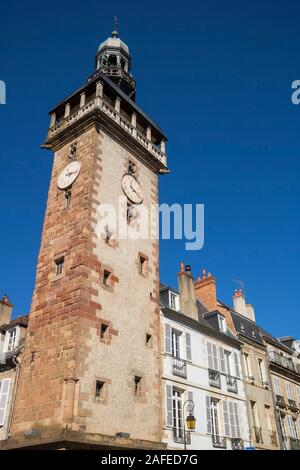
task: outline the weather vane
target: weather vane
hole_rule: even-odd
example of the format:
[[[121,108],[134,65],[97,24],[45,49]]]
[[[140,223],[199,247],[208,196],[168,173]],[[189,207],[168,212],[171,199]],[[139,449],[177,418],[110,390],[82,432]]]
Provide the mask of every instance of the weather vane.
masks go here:
[[[114,31],[117,35],[118,33],[118,18],[115,14],[114,19]]]

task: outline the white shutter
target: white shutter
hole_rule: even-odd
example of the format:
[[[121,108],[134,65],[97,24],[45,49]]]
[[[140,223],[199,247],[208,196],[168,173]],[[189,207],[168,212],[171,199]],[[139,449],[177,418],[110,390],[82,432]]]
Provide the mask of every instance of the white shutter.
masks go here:
[[[211,415],[210,398],[209,396],[206,396],[206,400],[207,418],[207,431],[210,435],[212,432],[212,428]]]
[[[226,373],[226,366],[224,350],[221,346],[219,349],[220,363],[220,368],[223,373]]]
[[[189,362],[190,361],[192,360],[191,343],[191,338],[190,333],[186,332],[185,336],[186,340],[186,358]]]
[[[236,437],[240,438],[240,431],[239,418],[238,405],[235,401],[233,405],[234,407],[235,424],[236,430]]]
[[[168,385],[166,385],[166,400],[167,422],[167,426],[173,426],[173,418],[172,399],[172,386]]]
[[[217,348],[215,344],[212,344],[212,351],[214,367],[213,368],[218,371],[219,370],[218,363]]]
[[[224,400],[223,403],[223,408],[224,426],[224,430],[225,436],[230,436],[230,430],[229,419],[228,406],[228,402]]]
[[[233,402],[229,401],[231,402],[228,402],[229,418],[231,434],[231,437],[236,438],[235,421],[234,413]]]
[[[288,399],[293,400],[292,387],[290,383],[288,382],[286,382],[285,387],[286,385],[286,390]]]
[[[237,378],[240,378],[240,374],[239,361],[239,354],[236,352],[233,353],[234,359],[235,369],[235,373]]]
[[[297,438],[296,430],[295,428],[295,424],[291,415],[287,415],[288,428],[289,432],[289,436],[293,438]]]
[[[10,379],[3,379],[0,383],[0,426],[3,426],[5,421],[6,412],[8,400],[10,383]]]
[[[282,394],[280,380],[278,377],[274,377],[274,385],[276,394],[282,396]]]
[[[211,369],[215,368],[214,367],[213,357],[212,352],[212,344],[208,342],[207,345],[208,364],[208,368]]]
[[[171,326],[169,324],[165,324],[165,352],[172,354],[171,337]]]

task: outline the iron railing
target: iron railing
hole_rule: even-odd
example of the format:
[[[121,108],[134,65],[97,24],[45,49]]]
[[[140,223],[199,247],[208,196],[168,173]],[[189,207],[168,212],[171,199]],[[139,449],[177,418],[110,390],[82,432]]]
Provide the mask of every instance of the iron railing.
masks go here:
[[[237,378],[231,376],[227,376],[227,389],[230,393],[231,392],[237,393],[238,389],[237,384]]]
[[[231,446],[232,450],[243,450],[244,448],[244,441],[240,438],[231,438]]]
[[[186,378],[187,376],[187,368],[186,361],[182,359],[175,357],[173,357],[173,374],[179,376],[183,378]]]
[[[227,443],[226,438],[225,436],[213,435],[212,436],[212,441],[213,447],[219,448],[223,448],[223,449],[227,448]]]
[[[221,377],[220,372],[210,369],[208,370],[209,376],[209,384],[214,387],[221,388]]]
[[[174,426],[173,431],[173,441],[177,443],[190,445],[191,443],[191,435],[190,431],[185,430],[182,428],[175,428]]]

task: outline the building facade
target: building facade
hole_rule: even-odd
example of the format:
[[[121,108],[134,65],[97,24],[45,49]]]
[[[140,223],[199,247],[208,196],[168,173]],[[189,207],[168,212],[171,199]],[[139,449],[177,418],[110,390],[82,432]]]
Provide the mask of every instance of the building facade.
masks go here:
[[[166,286],[161,286],[161,312],[162,332],[164,339],[162,351],[163,361],[162,383],[164,398],[164,432],[163,439],[169,448],[208,449],[212,450],[225,449],[243,449],[250,446],[245,393],[241,361],[241,343],[226,325],[226,320],[220,311],[209,312],[201,302],[196,300],[194,289],[194,281],[189,268],[182,265],[179,274],[179,292]],[[196,430],[192,432],[185,431],[185,422],[191,402],[196,420]]]
[[[28,322],[28,316],[24,315],[13,320],[11,318],[13,306],[9,301],[8,297],[4,296],[0,303],[0,441],[5,440],[9,437],[10,433],[11,420],[16,392],[18,384],[18,380],[21,363],[22,352],[24,347],[25,338]]]
[[[266,347],[255,319],[254,310],[252,306],[246,304],[244,296],[241,291],[236,291],[233,299],[234,307],[232,308],[217,300],[215,278],[211,275],[206,275],[204,271],[202,278],[198,278],[195,284],[196,292],[197,297],[211,308],[215,307],[224,314],[228,325],[237,336],[242,344],[242,365],[245,391],[247,402],[247,409],[250,432],[250,445],[258,449],[280,450],[280,446],[278,424],[275,418],[275,404],[272,391],[272,385],[268,365],[268,360]]]
[[[273,392],[276,405],[276,418],[278,422],[279,430],[283,450],[300,450],[300,377],[299,342],[291,337],[280,338],[278,339],[274,337],[269,333],[261,328],[261,333],[266,345],[268,354],[268,361],[271,378]]]

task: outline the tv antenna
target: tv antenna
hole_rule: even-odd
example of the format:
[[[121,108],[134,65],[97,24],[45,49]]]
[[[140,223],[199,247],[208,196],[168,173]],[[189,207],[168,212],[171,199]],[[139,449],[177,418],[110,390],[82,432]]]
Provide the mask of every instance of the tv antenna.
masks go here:
[[[235,279],[232,279],[232,281],[238,284],[240,288],[240,289],[243,293],[245,296],[245,288],[244,281]]]

